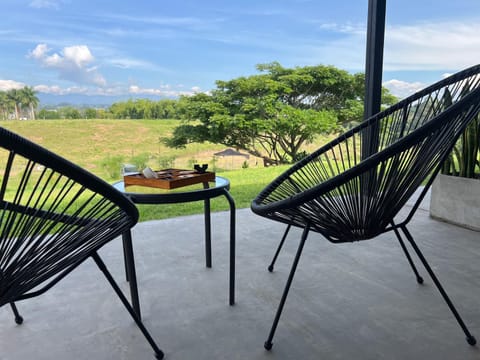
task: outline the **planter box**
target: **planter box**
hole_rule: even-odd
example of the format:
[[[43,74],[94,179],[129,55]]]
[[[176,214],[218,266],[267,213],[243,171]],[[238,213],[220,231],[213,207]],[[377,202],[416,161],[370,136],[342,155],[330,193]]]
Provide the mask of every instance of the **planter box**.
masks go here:
[[[473,230],[480,231],[480,180],[445,175],[439,174],[435,180],[432,186],[430,210],[431,217],[454,224],[462,226]]]

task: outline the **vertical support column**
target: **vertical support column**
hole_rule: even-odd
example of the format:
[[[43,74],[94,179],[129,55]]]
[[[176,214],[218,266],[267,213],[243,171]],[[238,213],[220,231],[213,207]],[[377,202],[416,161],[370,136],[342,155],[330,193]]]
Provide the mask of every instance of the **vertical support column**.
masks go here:
[[[384,40],[386,9],[386,0],[369,0],[368,7],[368,20],[367,35],[366,54],[365,87],[364,120],[379,112],[381,107],[382,74],[383,70],[383,60]],[[379,129],[372,127],[367,130],[363,135],[362,150],[362,157],[364,158],[375,152],[378,147],[378,133]]]

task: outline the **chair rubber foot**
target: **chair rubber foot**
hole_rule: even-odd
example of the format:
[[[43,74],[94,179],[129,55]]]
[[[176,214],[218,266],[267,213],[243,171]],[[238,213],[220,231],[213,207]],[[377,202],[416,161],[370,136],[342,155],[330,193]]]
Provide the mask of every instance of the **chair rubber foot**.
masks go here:
[[[272,349],[273,343],[271,342],[266,341],[264,344],[264,348],[269,351]]]
[[[417,279],[417,283],[422,284],[424,283],[424,279],[423,278],[419,276]]]
[[[15,323],[19,325],[23,323],[24,320],[22,316],[16,316],[15,319]]]
[[[164,353],[162,352],[158,352],[160,353],[155,353],[155,358],[160,360],[164,358]]]
[[[273,272],[274,268],[273,265],[269,265],[268,267],[268,271],[271,272]]]
[[[476,341],[475,337],[471,336],[469,337],[466,338],[466,339],[469,345],[474,346],[476,345]]]

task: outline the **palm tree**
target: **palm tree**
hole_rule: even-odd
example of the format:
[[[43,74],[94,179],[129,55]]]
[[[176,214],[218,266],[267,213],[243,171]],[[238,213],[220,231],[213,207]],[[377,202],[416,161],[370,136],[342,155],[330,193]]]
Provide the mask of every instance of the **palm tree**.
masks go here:
[[[30,118],[34,120],[35,120],[35,109],[38,105],[39,104],[39,100],[37,96],[36,95],[36,91],[31,87],[25,86],[23,89],[19,90],[19,94],[20,102],[21,104],[29,107],[30,113]]]
[[[10,99],[8,99],[7,94],[5,91],[0,91],[0,110],[2,115],[2,119],[4,120],[8,119],[8,115],[13,106],[12,107],[12,103]]]
[[[6,95],[8,100],[13,104],[14,104],[15,113],[15,117],[18,121],[19,117],[19,111],[20,99],[20,95],[19,90],[15,89],[11,89],[7,91]]]

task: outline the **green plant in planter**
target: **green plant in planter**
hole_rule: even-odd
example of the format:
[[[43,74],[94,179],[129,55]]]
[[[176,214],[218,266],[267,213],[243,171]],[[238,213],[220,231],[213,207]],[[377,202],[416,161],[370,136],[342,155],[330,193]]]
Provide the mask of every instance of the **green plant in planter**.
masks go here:
[[[469,178],[480,178],[480,116],[477,116],[468,126],[454,147],[449,156],[444,163],[441,172],[442,174]],[[443,101],[446,106],[450,105],[452,102],[450,92],[445,92]]]

